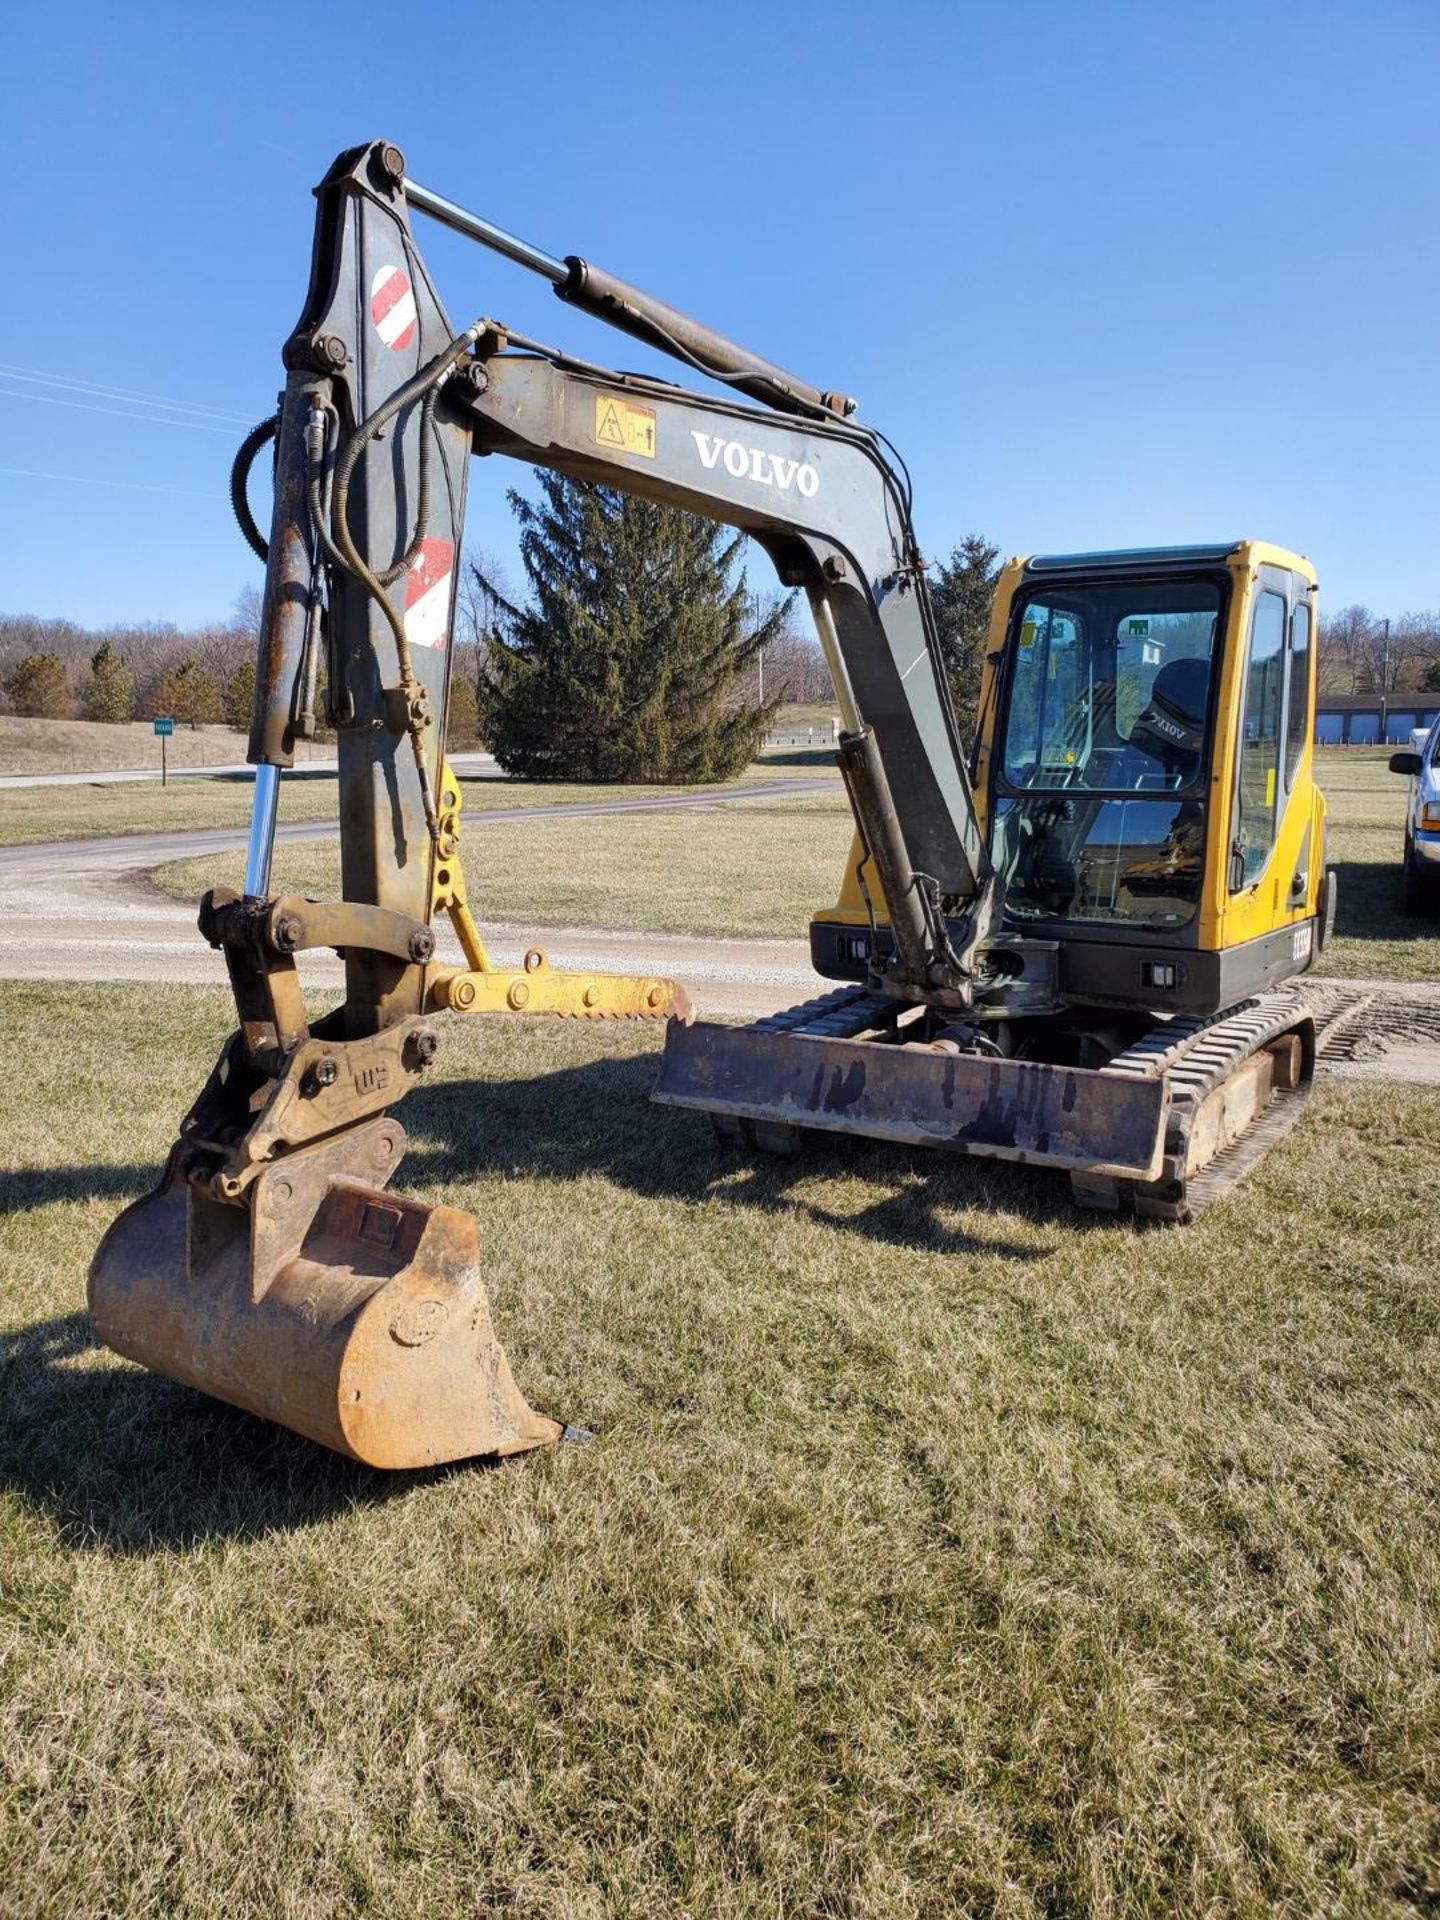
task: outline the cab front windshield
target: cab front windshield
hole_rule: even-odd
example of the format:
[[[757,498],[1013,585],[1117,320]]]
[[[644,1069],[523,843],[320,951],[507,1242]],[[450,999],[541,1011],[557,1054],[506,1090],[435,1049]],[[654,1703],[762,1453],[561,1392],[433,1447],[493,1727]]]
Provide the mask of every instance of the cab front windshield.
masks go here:
[[[1127,793],[1179,791],[1200,778],[1212,658],[1222,593],[1214,581],[1196,580],[1138,586],[1133,583],[1072,588],[1026,600],[1018,611],[1003,758],[1003,781],[1023,791],[1078,788]]]
[[[1149,583],[1121,582],[1038,590],[1017,609],[1012,630],[1012,664],[993,820],[993,853],[1007,883],[1007,909],[1021,918],[1057,918],[1177,930],[1193,918],[1198,906],[1203,850],[1205,748],[1212,669],[1223,604],[1219,582],[1197,579]]]

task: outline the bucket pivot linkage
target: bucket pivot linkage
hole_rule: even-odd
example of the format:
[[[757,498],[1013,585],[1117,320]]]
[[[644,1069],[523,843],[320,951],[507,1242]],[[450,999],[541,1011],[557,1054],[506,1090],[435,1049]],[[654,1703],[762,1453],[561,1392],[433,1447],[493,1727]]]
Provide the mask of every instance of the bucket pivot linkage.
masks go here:
[[[439,1044],[431,1008],[688,1019],[690,1003],[672,982],[553,972],[538,954],[513,974],[491,968],[470,922],[464,970],[432,965],[435,941],[429,925],[364,903],[244,896],[217,888],[201,904],[200,929],[225,955],[240,1021],[181,1129],[158,1188],[123,1212],[102,1241],[89,1270],[89,1305],[96,1336],[118,1353],[377,1468],[409,1468],[475,1456],[513,1454],[560,1439],[563,1424],[533,1412],[518,1389],[495,1331],[482,1271],[479,1223],[467,1212],[386,1192],[405,1147],[404,1129],[387,1113],[432,1062]],[[358,1035],[348,1006],[308,1023],[294,955],[320,946],[364,954],[396,1004],[422,1008]],[[457,859],[446,869],[454,918],[468,920]]]

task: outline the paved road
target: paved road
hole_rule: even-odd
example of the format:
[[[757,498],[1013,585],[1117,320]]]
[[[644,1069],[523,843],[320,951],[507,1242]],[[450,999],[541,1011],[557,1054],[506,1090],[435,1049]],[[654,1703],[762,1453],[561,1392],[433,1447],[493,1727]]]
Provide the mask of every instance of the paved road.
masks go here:
[[[224,984],[223,962],[197,935],[194,907],[162,895],[146,878],[146,869],[180,858],[234,851],[246,845],[245,830],[226,827],[0,848],[0,977]],[[518,965],[527,948],[540,944],[562,968],[670,974],[685,983],[702,1014],[756,1017],[805,998],[823,986],[810,967],[806,941],[725,940],[592,929],[534,928],[487,922],[481,928],[496,964]],[[717,804],[715,793],[646,796],[564,805],[500,809],[470,816],[472,833],[480,823],[665,810]],[[317,985],[340,985],[343,967],[333,954],[305,955],[305,977]],[[317,839],[337,834],[335,823],[297,823],[279,828],[279,839]],[[726,790],[724,804],[775,797],[776,782],[771,780]],[[785,794],[835,792],[834,778],[784,780]],[[460,951],[447,927],[440,930],[441,959],[458,964]]]

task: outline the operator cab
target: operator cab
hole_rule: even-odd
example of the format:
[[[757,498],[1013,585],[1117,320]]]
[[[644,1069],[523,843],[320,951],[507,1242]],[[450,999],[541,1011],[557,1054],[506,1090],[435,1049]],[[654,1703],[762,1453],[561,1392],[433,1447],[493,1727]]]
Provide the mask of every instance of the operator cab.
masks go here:
[[[1333,916],[1334,887],[1324,870],[1324,801],[1313,780],[1316,576],[1305,558],[1265,542],[1223,544],[1011,560],[996,586],[971,763],[975,801],[1004,891],[1004,925],[991,953],[1013,977],[1009,1001],[1029,991],[1063,1005],[1214,1011],[1311,965]],[[890,932],[874,908],[863,846],[856,840],[837,904],[811,921],[811,951],[816,971],[835,979],[862,979],[890,950]]]
[[[1040,571],[1014,601],[1007,652],[1010,669],[1002,692],[1004,719],[995,777],[992,855],[1005,878],[1008,911],[1017,921],[1056,918],[1174,930],[1192,921],[1198,908],[1212,680],[1230,590],[1224,568],[1201,577],[1053,579]]]

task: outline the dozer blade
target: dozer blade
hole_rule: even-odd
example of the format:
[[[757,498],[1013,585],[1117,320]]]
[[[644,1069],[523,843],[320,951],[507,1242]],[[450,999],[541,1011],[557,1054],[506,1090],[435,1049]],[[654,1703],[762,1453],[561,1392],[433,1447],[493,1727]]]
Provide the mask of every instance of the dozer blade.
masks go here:
[[[89,1271],[89,1306],[97,1338],[116,1351],[159,1373],[269,1419],[374,1468],[412,1468],[481,1455],[516,1453],[558,1440],[562,1424],[535,1414],[521,1397],[496,1334],[480,1268],[478,1223],[469,1213],[387,1194],[382,1189],[404,1151],[404,1130],[387,1116],[285,1158],[257,1176],[243,1205],[224,1204],[186,1181],[177,1147],[159,1188],[127,1209],[106,1233]]]
[[[669,1026],[655,1100],[761,1126],[817,1129],[1137,1180],[1155,1179],[1163,1159],[1170,1092],[1163,1078],[1126,1078],[1088,1069],[938,1051],[929,1047],[700,1023]]]

